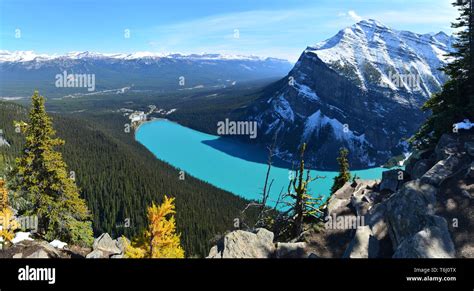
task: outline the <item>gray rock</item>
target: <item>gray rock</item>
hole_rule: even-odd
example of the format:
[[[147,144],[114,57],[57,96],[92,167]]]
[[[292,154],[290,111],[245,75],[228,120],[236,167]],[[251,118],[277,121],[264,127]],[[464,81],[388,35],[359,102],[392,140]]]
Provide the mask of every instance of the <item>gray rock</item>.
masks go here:
[[[305,242],[288,243],[284,243],[278,242],[276,246],[275,257],[278,258],[307,258],[309,255],[307,251],[307,247]]]
[[[123,259],[124,257],[124,255],[122,254],[115,254],[117,255],[113,255],[109,258],[114,259]]]
[[[211,248],[208,258],[268,258],[272,256],[275,250],[275,247],[273,243],[273,233],[265,229],[256,229],[256,233],[240,230],[234,231],[224,236],[217,244],[217,245]]]
[[[465,258],[474,258],[474,244],[469,244],[461,247],[458,251],[458,257]]]
[[[24,256],[27,258],[61,258],[61,255],[59,251],[48,243],[49,242],[41,241],[33,241],[32,247],[29,249],[33,251],[31,254]]]
[[[474,143],[473,141],[469,141],[464,143],[464,148],[465,148],[467,153],[471,156],[474,157]]]
[[[414,165],[410,175],[412,179],[417,179],[423,176],[433,165],[434,164],[432,160],[424,159],[420,159],[422,160],[417,161]]]
[[[42,259],[47,258],[51,258],[51,257],[48,252],[47,252],[43,249],[39,249],[34,252],[26,257],[27,258],[33,258],[37,259],[38,258]]]
[[[436,201],[436,197],[437,189],[431,185],[421,183],[418,179],[404,184],[400,190],[393,195],[385,202],[387,207],[385,217],[388,224],[388,229],[392,244],[395,250],[402,241],[412,236],[421,230],[426,224],[426,215],[433,214],[433,208]]]
[[[436,160],[443,160],[454,154],[459,151],[459,147],[460,145],[456,137],[452,134],[443,134],[438,142],[436,147],[435,150]]]
[[[379,247],[378,244],[378,240],[373,237],[371,230],[369,226],[362,226],[357,229],[355,235],[353,239],[349,244],[342,258],[368,258],[377,257]]]
[[[270,245],[268,244],[273,244],[274,237],[274,233],[264,228],[257,228],[255,233],[256,233],[258,239],[259,239],[264,243]]]
[[[86,258],[97,259],[103,258],[107,258],[109,257],[107,253],[100,250],[93,250],[92,252],[86,255]]]
[[[364,216],[367,212],[372,206],[374,201],[379,195],[379,193],[371,190],[367,188],[362,188],[358,189],[356,188],[350,199],[352,207],[356,210],[355,211],[357,216]]]
[[[125,251],[125,240],[130,246],[130,240],[122,236],[118,238],[117,237],[116,244],[117,248],[120,250],[120,254],[123,254]]]
[[[352,212],[349,207],[350,206],[352,193],[354,192],[354,188],[352,187],[351,183],[347,182],[329,198],[327,205],[327,212],[329,216],[336,215],[340,215],[344,213]]]
[[[454,245],[451,239],[445,219],[438,216],[433,216],[430,224],[414,235],[414,236],[403,241],[396,250],[393,256],[395,258],[453,258],[455,255],[455,250]]]
[[[94,240],[93,246],[93,250],[99,250],[110,253],[111,254],[120,254],[122,250],[117,247],[117,242],[111,238],[109,234],[108,233],[104,233]]]
[[[401,169],[393,169],[395,170],[384,171],[382,174],[382,180],[380,186],[380,190],[389,190],[393,192],[396,192],[407,179],[408,178],[408,174],[404,171]]]
[[[366,217],[365,222],[371,229],[373,235],[377,240],[381,240],[385,238],[388,234],[388,227],[385,219],[386,203],[375,204],[374,206],[365,217]]]
[[[459,164],[459,160],[456,156],[452,155],[445,159],[438,162],[420,178],[423,183],[432,184],[430,185],[438,186],[447,178],[454,173]]]
[[[22,258],[23,254],[22,253],[18,253],[16,254],[15,254],[11,257],[14,258]]]
[[[423,160],[428,160],[432,161],[433,164],[434,162],[432,157],[433,155],[433,151],[431,150],[415,150],[410,156],[405,163],[405,170],[412,178],[413,176],[413,171],[414,167],[418,161]]]

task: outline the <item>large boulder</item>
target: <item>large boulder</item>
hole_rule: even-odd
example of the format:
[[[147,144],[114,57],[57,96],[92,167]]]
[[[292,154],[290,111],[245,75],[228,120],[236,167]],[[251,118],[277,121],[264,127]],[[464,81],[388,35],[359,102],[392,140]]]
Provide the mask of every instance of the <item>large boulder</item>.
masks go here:
[[[327,206],[327,212],[328,216],[336,215],[340,215],[344,214],[351,213],[351,209],[348,207],[350,206],[352,193],[354,192],[354,188],[350,182],[346,182],[342,187],[333,194],[331,196],[328,201]]]
[[[403,241],[396,250],[393,256],[395,258],[453,258],[455,255],[455,249],[447,225],[446,221],[444,218],[437,216],[432,216],[429,225],[428,225],[411,237]]]
[[[359,191],[354,192],[352,196],[351,197],[351,204],[357,216],[365,216],[374,203],[374,201],[378,198],[380,194],[378,192],[368,189],[362,189]]]
[[[217,244],[217,245],[211,248],[208,258],[268,258],[272,257],[275,251],[275,247],[273,242],[274,234],[266,229],[260,228],[253,232],[238,230],[231,232],[223,237]]]
[[[393,169],[395,170],[390,170],[382,172],[382,180],[380,184],[380,190],[390,190],[391,192],[395,192],[408,180],[408,176],[409,176],[406,172],[401,169]]]
[[[395,249],[404,240],[412,236],[421,230],[426,223],[426,214],[433,214],[437,190],[434,186],[421,183],[418,179],[404,184],[400,190],[389,198],[386,202],[386,213],[385,218],[388,224],[388,229],[393,245]]]
[[[113,254],[119,254],[122,252],[120,248],[117,247],[117,242],[111,238],[109,234],[108,233],[104,233],[94,240],[93,246],[93,250],[100,250],[104,252],[106,252],[112,255]]]
[[[25,240],[16,244],[12,250],[9,251],[13,253],[12,258],[59,258],[66,257],[65,255],[54,247],[49,244],[48,242],[39,240],[29,241]]]
[[[388,234],[388,228],[387,223],[385,217],[386,207],[386,203],[380,203],[373,206],[369,211],[365,217],[365,222],[371,229],[373,236],[380,240],[384,239]]]
[[[413,173],[414,166],[421,160],[426,160],[431,161],[434,165],[434,154],[433,150],[415,150],[409,157],[405,163],[405,171],[413,178],[411,179],[415,179]]]
[[[438,162],[420,178],[422,182],[436,186],[440,186],[443,181],[454,173],[461,161],[454,155],[452,155],[447,158]]]
[[[434,215],[436,199],[437,188],[430,184],[423,183],[423,180],[416,180],[405,183],[402,188],[386,201],[386,213],[385,217],[388,223],[388,229],[394,252],[393,258],[423,258],[446,257],[454,257],[455,253],[454,246],[445,219],[439,216]]]
[[[422,159],[418,161],[414,164],[414,165],[410,175],[412,179],[418,179],[422,177],[434,164],[433,160],[427,159]]]
[[[48,252],[47,252],[43,249],[38,249],[38,250],[27,256],[25,258],[45,259],[50,258],[51,258]]]
[[[362,215],[366,212],[377,195],[378,193],[374,191],[379,182],[378,180],[362,180],[358,179],[352,182],[347,182],[329,198],[327,205],[327,215],[330,216],[355,215],[353,214]]]
[[[454,134],[443,134],[438,142],[436,147],[435,150],[436,160],[440,161],[445,159],[452,155],[453,155],[459,152],[459,148],[460,144],[457,138]]]
[[[348,246],[342,258],[368,258],[377,257],[379,249],[379,245],[378,241],[372,234],[371,230],[369,226],[364,226],[357,228],[355,235],[353,239]]]

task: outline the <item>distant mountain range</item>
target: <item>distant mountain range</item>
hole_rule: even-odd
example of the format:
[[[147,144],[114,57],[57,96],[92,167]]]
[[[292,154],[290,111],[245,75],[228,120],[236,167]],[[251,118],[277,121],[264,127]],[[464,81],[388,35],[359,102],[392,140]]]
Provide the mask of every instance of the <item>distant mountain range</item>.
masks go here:
[[[257,142],[270,144],[276,135],[277,154],[286,161],[295,161],[299,146],[303,143],[307,143],[306,161],[309,166],[324,169],[337,169],[336,159],[339,147],[347,147],[350,151],[350,163],[353,168],[363,168],[381,165],[389,159],[406,151],[406,143],[402,140],[412,135],[426,117],[419,108],[433,93],[437,92],[448,78],[438,69],[450,60],[444,55],[452,49],[453,38],[442,32],[434,34],[417,34],[412,32],[394,30],[374,20],[363,20],[338,32],[334,37],[307,48],[287,76],[266,88],[262,97],[250,105],[245,118],[257,121],[259,130]]]
[[[130,54],[108,54],[89,52],[74,52],[63,55],[54,55],[36,54],[31,51],[0,51],[0,96],[30,96],[33,89],[39,89],[50,96],[62,96],[75,93],[89,93],[86,88],[56,88],[55,83],[55,76],[65,71],[69,74],[95,74],[95,91],[113,90],[123,88],[132,88],[138,90],[164,91],[173,90],[187,90],[201,88],[221,88],[234,85],[238,82],[252,81],[262,79],[280,78],[288,73],[292,66],[287,60],[249,56],[210,54],[164,54],[148,52],[138,52]]]

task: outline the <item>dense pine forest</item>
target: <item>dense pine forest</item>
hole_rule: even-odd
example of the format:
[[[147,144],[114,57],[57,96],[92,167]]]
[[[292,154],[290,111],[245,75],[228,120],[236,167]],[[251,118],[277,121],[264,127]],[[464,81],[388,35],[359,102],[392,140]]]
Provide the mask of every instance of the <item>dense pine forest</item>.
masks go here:
[[[233,221],[248,202],[240,198],[187,175],[183,181],[179,179],[179,170],[159,160],[145,148],[134,140],[133,132],[127,133],[123,130],[126,119],[116,112],[106,114],[52,115],[54,127],[57,131],[57,136],[66,141],[65,145],[60,148],[69,167],[69,171],[73,171],[82,196],[86,200],[93,217],[93,224],[95,235],[109,231],[114,237],[124,234],[128,237],[133,237],[142,231],[146,224],[146,209],[152,202],[161,203],[165,195],[176,198],[176,216],[178,232],[182,234],[181,239],[187,256],[206,256],[209,249],[210,242],[216,235],[221,234],[232,227]],[[2,176],[5,174],[5,167],[12,162],[19,152],[23,141],[22,135],[15,132],[13,121],[27,121],[27,109],[12,103],[0,102],[0,126],[3,131],[3,135],[10,145],[0,147]],[[252,213],[247,213],[248,219],[252,220]]]

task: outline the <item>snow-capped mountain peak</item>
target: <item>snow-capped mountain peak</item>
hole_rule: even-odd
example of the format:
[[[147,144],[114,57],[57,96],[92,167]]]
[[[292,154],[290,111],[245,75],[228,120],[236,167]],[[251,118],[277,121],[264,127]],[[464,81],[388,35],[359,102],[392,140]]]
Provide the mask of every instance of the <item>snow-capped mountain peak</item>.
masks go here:
[[[298,152],[298,147],[303,143],[307,143],[307,159],[308,165],[322,169],[337,169],[336,158],[340,147],[349,148],[351,167],[360,168],[383,164],[389,158],[403,153],[402,139],[411,136],[426,116],[420,109],[421,105],[434,93],[439,91],[447,78],[439,68],[451,60],[445,55],[452,50],[453,38],[442,32],[423,34],[394,29],[376,20],[369,19],[360,21],[339,31],[336,35],[305,49],[289,74],[276,85],[269,87],[264,96],[249,107],[249,119],[256,120],[262,133],[259,137],[261,142],[269,144],[277,137],[277,151],[282,159],[295,162],[293,154]]]
[[[446,80],[444,75],[437,69],[448,61],[446,54],[452,50],[452,38],[442,32],[435,34],[419,34],[407,31],[394,30],[375,20],[363,20],[340,31],[333,37],[306,49],[305,54],[314,54],[329,66],[337,71],[344,71],[344,74],[349,75],[354,82],[363,89],[367,90],[377,84],[373,82],[374,77],[378,79],[380,84],[384,84],[394,90],[401,90],[416,94],[420,93],[425,99],[440,88],[441,84]],[[403,76],[409,74],[421,80],[415,87],[404,84],[393,84],[392,76]]]
[[[277,59],[250,55],[251,56],[226,54],[212,54],[208,53],[196,54],[168,53],[141,51],[130,53],[104,53],[85,51],[74,51],[62,55],[56,54],[51,55],[45,54],[38,54],[33,51],[16,51],[0,50],[0,62],[28,62],[35,61],[39,62],[60,59],[78,60],[81,59],[106,59],[127,60],[150,59],[162,59],[160,58],[177,59],[204,60],[232,60],[263,61],[269,59],[279,61],[286,61]]]

